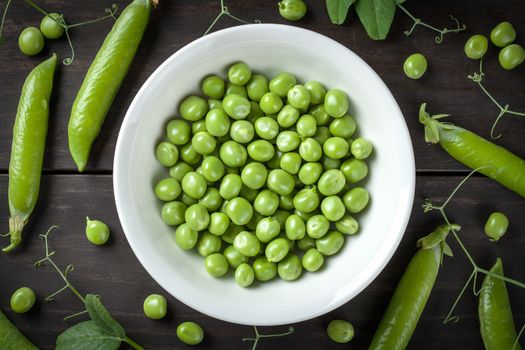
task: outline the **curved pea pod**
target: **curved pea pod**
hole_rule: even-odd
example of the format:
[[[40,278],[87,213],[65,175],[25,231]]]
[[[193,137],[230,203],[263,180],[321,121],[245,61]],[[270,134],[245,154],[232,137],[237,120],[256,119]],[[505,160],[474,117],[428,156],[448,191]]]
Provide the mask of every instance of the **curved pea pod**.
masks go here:
[[[151,4],[149,0],[135,0],[124,9],[114,24],[112,29],[105,39],[86,75],[72,107],[68,128],[69,150],[80,173],[85,169],[92,145],[99,133],[106,115],[133,60],[149,20]]]
[[[425,125],[425,138],[427,142],[440,144],[444,150],[448,152],[455,159],[472,169],[479,169],[479,172],[496,181],[525,198],[525,160],[510,152],[504,148],[493,143],[463,128],[447,123],[443,123],[438,120],[448,115],[440,115],[430,116],[425,110],[426,105],[424,102],[420,108],[419,119],[421,123]]]
[[[486,275],[483,282],[479,297],[479,303],[478,310],[481,334],[484,344],[486,350],[521,350],[520,345],[516,343],[517,336],[514,322],[506,287],[504,281],[492,276]],[[495,264],[491,269],[490,272],[497,275],[503,276],[503,268],[501,259],[499,257]]]
[[[30,72],[23,85],[13,131],[13,137],[9,170],[9,177],[8,194],[10,213],[9,225],[10,245],[4,248],[3,252],[8,252],[15,248],[22,241],[22,230],[33,210],[38,199],[45,146],[47,134],[49,113],[49,102],[53,86],[54,74],[57,62],[57,57],[54,53],[50,58],[41,63]]]
[[[405,272],[399,282],[371,343],[369,350],[401,350],[406,348],[421,316],[436,279],[444,252],[450,256],[450,249],[445,241],[449,231],[449,226],[442,225],[429,235],[417,242],[421,247],[411,260]],[[455,224],[454,229],[460,229]]]
[[[0,342],[3,350],[38,350],[38,348],[27,339],[9,320],[1,310],[0,312]]]

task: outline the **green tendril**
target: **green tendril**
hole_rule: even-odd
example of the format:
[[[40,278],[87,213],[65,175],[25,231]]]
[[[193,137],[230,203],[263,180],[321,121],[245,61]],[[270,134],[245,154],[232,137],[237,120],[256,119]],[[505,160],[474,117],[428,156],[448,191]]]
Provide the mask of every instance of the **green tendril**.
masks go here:
[[[481,288],[476,291],[477,277],[478,273],[505,281],[505,282],[516,286],[525,289],[525,283],[494,273],[480,267],[476,262],[460,238],[455,225],[450,222],[445,212],[445,208],[451,200],[452,198],[469,178],[481,169],[486,168],[485,166],[473,170],[458,184],[447,198],[442,205],[438,206],[434,205],[430,200],[426,199],[422,206],[425,213],[435,210],[439,212],[445,222],[449,227],[451,233],[472,266],[472,272],[453,304],[443,323],[456,322],[459,320],[459,316],[452,316],[457,305],[470,283],[472,282],[472,292],[476,297],[481,292]]]
[[[519,341],[520,338],[523,334],[525,330],[525,323],[520,330],[518,334],[511,350],[514,350],[518,349]]]
[[[255,350],[260,339],[263,338],[280,337],[289,335],[293,333],[294,332],[294,328],[290,326],[288,332],[275,334],[260,334],[256,326],[254,326],[255,338],[242,338],[242,341],[252,341],[254,342],[251,350]]]
[[[8,0],[6,4],[6,6],[4,10],[0,24],[0,45],[2,42],[3,37],[2,39],[3,28],[6,16],[12,0]]]
[[[219,13],[203,35],[204,36],[208,34],[210,32],[220,19],[221,17],[226,16],[232,19],[241,23],[248,24],[250,24],[250,22],[244,20],[231,14],[231,13],[227,6],[224,5],[224,0],[220,0],[221,12]],[[261,23],[261,21],[259,20],[255,20],[254,23]]]
[[[525,113],[514,111],[509,109],[511,105],[507,104],[503,105],[498,102],[487,90],[482,83],[485,74],[483,71],[483,59],[480,59],[479,72],[475,72],[471,75],[466,76],[479,86],[486,96],[498,107],[500,111],[493,124],[490,131],[490,137],[494,140],[498,139],[503,135],[501,134],[495,136],[495,129],[500,120],[506,115],[510,115],[522,117],[525,117]]]
[[[439,29],[422,21],[421,19],[417,18],[408,11],[405,7],[398,3],[397,6],[407,15],[413,20],[413,24],[410,30],[404,31],[405,36],[410,36],[418,25],[422,26],[438,33],[438,34],[435,38],[435,42],[439,44],[442,43],[444,35],[450,33],[458,33],[466,29],[468,27],[464,24],[460,24],[457,18],[451,15],[449,15],[451,19],[456,23],[456,27],[451,29],[447,28]]]
[[[119,7],[115,4],[112,4],[111,8],[105,8],[105,12],[107,15],[96,19],[73,24],[68,24],[65,20],[62,15],[56,18],[52,16],[44,10],[31,0],[23,0],[30,6],[45,16],[49,17],[61,26],[64,30],[67,41],[71,52],[71,56],[64,59],[63,62],[64,65],[70,65],[74,60],[75,56],[75,52],[73,44],[69,33],[69,29],[99,22],[110,18],[117,19],[115,15]]]

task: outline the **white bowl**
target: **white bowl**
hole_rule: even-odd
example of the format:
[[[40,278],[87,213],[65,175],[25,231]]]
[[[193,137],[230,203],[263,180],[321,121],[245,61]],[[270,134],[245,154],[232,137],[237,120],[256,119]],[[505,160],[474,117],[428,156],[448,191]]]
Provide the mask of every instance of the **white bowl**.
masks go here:
[[[415,184],[414,157],[409,134],[402,114],[391,93],[375,72],[361,59],[349,49],[322,35],[292,26],[269,24],[254,24],[225,29],[195,40],[168,58],[143,85],[130,106],[120,130],[114,162],[114,186],[116,203],[121,224],[131,247],[143,266],[158,283],[181,302],[207,315],[230,322],[249,325],[273,325],[294,323],[315,317],[335,309],[357,295],[380,273],[395,251],[405,231],[412,207]],[[348,93],[351,104],[351,112],[358,124],[358,133],[374,143],[374,156],[369,165],[370,172],[366,185],[371,194],[370,207],[360,218],[361,229],[359,234],[347,237],[343,250],[339,254],[327,258],[323,269],[316,273],[304,273],[297,281],[287,282],[277,279],[249,288],[240,288],[231,277],[212,278],[205,270],[202,256],[179,249],[174,240],[174,229],[164,224],[160,216],[161,203],[154,197],[153,184],[168,173],[155,160],[154,149],[164,133],[166,122],[176,114],[178,103],[189,94],[199,92],[201,78],[212,73],[225,75],[227,67],[236,61],[244,61],[254,70],[270,77],[282,71],[292,72],[302,83],[314,79],[331,88],[339,88]]]

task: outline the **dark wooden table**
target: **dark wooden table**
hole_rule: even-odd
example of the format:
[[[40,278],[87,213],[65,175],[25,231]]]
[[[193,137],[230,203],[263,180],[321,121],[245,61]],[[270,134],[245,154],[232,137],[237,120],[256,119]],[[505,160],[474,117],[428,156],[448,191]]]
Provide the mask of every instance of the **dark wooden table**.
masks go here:
[[[200,349],[248,349],[252,346],[240,338],[254,336],[252,327],[230,324],[204,316],[169,296],[169,316],[161,321],[151,321],[142,314],[142,301],[148,294],[156,292],[166,294],[144,270],[131,251],[119,224],[112,192],[112,161],[118,131],[126,110],[143,82],[171,54],[202,35],[219,11],[219,0],[161,0],[129,73],[112,107],[94,148],[88,169],[83,175],[76,172],[67,148],[67,124],[71,104],[87,69],[111,24],[111,20],[71,31],[77,57],[73,65],[59,67],[53,103],[40,199],[24,235],[24,244],[14,253],[0,255],[0,307],[25,335],[43,349],[53,349],[57,335],[78,320],[63,321],[63,317],[81,310],[80,302],[69,292],[62,293],[54,302],[44,302],[44,296],[61,287],[62,283],[57,274],[48,267],[35,269],[32,263],[43,256],[43,242],[37,237],[53,224],[61,226],[49,242],[57,252],[55,258],[60,265],[76,264],[70,279],[81,292],[99,294],[116,319],[125,327],[130,337],[149,349],[187,348],[176,338],[175,328],[180,322],[190,320],[201,323],[207,336]],[[442,201],[469,171],[437,147],[425,145],[417,114],[420,102],[427,101],[431,112],[452,114],[451,121],[487,137],[498,110],[467,76],[477,70],[478,64],[464,57],[463,44],[469,36],[476,33],[488,35],[492,27],[504,19],[515,24],[520,44],[525,44],[525,5],[522,0],[504,1],[407,1],[406,6],[413,13],[438,27],[454,25],[447,15],[453,14],[469,27],[464,33],[446,35],[442,44],[434,43],[434,33],[418,26],[410,38],[402,33],[413,25],[410,19],[398,10],[387,41],[377,42],[367,38],[353,10],[344,26],[331,25],[322,0],[308,0],[309,13],[302,21],[293,24],[327,35],[354,51],[373,67],[392,91],[404,114],[411,134],[416,156],[417,188],[411,221],[399,249],[383,272],[365,291],[340,308],[323,316],[294,325],[295,333],[287,337],[263,340],[257,349],[340,349],[349,347],[333,343],[325,336],[325,327],[334,317],[351,320],[357,333],[350,347],[363,350],[367,347],[397,282],[414,252],[416,240],[433,229],[441,220],[436,213],[424,214],[421,207],[424,198]],[[482,176],[474,176],[457,195],[448,208],[451,219],[463,226],[461,237],[479,264],[488,268],[499,255],[504,258],[506,275],[525,281],[525,201],[519,196]],[[410,349],[482,349],[477,316],[477,298],[467,292],[456,309],[459,322],[443,325],[444,318],[471,271],[470,265],[453,240],[448,239],[456,256],[446,260],[410,345]],[[42,16],[21,1],[15,1],[6,21],[4,44],[0,48],[0,216],[6,220],[2,230],[7,231],[7,173],[13,124],[21,87],[28,72],[52,50],[64,57],[70,53],[64,39],[48,43],[44,54],[31,59],[18,52],[17,36],[25,26],[37,26]],[[498,51],[491,45],[485,59],[486,86],[500,102],[510,104],[513,109],[525,111],[525,64],[513,71],[504,71],[497,62]],[[113,0],[74,1],[50,0],[38,2],[47,10],[61,12],[73,23],[100,16]],[[275,1],[227,0],[227,5],[235,15],[250,20],[259,19],[263,22],[286,23],[278,14]],[[525,118],[506,118],[498,129],[505,134],[497,143],[524,157]],[[484,220],[494,209],[507,213],[511,221],[508,233],[497,243],[490,243],[481,230]],[[86,215],[106,221],[113,231],[110,244],[96,248],[86,240],[83,232]],[[11,293],[19,286],[31,286],[38,295],[37,306],[26,315],[15,315],[8,306]],[[413,82],[404,76],[402,66],[404,59],[413,52],[422,52],[429,60],[429,69],[424,78]],[[525,291],[515,287],[508,287],[517,327],[525,323]],[[216,29],[238,24],[223,17]],[[260,329],[264,332],[286,332],[287,326]],[[122,9],[128,1],[115,1]]]

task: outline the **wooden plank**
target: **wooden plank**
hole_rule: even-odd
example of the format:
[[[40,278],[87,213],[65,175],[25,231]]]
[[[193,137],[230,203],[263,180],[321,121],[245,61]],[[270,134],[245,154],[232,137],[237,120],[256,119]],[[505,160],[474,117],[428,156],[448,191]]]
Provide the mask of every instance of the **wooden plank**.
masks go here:
[[[112,191],[111,176],[47,175],[43,177],[41,199],[26,230],[22,247],[13,254],[0,254],[0,273],[2,280],[0,291],[0,307],[23,332],[43,349],[52,349],[57,335],[80,319],[64,322],[61,318],[81,310],[80,302],[69,291],[57,296],[55,302],[43,302],[44,297],[62,286],[58,275],[47,266],[36,270],[31,264],[43,256],[43,243],[36,237],[52,225],[59,225],[60,229],[51,236],[51,246],[56,252],[54,259],[61,267],[71,263],[75,264],[75,270],[70,277],[75,286],[84,293],[90,292],[99,294],[116,319],[123,324],[130,336],[149,349],[171,349],[180,347],[180,342],[176,339],[175,328],[181,321],[191,320],[200,323],[206,331],[206,340],[201,349],[249,349],[251,345],[241,342],[241,338],[253,336],[251,327],[230,324],[207,317],[187,307],[172,297],[168,297],[169,315],[165,320],[151,321],[142,314],[142,300],[151,293],[165,293],[148,275],[134,256],[125,239],[116,214]],[[325,326],[334,318],[350,319],[356,329],[356,337],[352,344],[354,349],[366,349],[396,284],[414,252],[417,239],[431,231],[441,220],[436,213],[424,214],[420,207],[424,198],[429,197],[439,204],[461,178],[451,177],[418,177],[416,198],[410,223],[400,247],[381,275],[363,292],[353,300],[336,310],[316,319],[294,325],[297,333],[288,337],[263,340],[260,349],[341,349],[339,345],[330,342],[325,335]],[[486,178],[476,177],[469,181],[447,208],[451,220],[462,225],[461,237],[471,253],[482,266],[490,267],[498,255],[504,259],[506,275],[525,282],[525,272],[522,268],[525,225],[525,202],[518,196]],[[459,322],[443,326],[442,322],[456,296],[470,273],[470,266],[454,240],[448,238],[456,257],[446,259],[427,307],[410,345],[411,349],[441,349],[445,348],[472,349],[482,347],[478,327],[476,298],[467,292],[458,307]],[[506,236],[496,243],[489,242],[482,232],[482,226],[489,213],[495,210],[503,211],[510,217],[510,227]],[[87,215],[107,222],[113,233],[108,245],[100,247],[92,246],[84,237],[84,219]],[[20,286],[28,286],[34,289],[39,297],[36,308],[26,315],[17,315],[9,310],[9,299],[12,292]],[[525,291],[509,286],[509,292],[517,325],[525,324]],[[0,218],[9,216],[6,201],[7,175],[0,175]],[[286,331],[287,326],[261,329],[265,333]],[[7,222],[2,227],[6,230]]]
[[[435,113],[452,113],[451,121],[487,137],[492,121],[498,113],[497,109],[467,77],[477,69],[477,62],[469,60],[463,54],[463,44],[472,33],[488,34],[493,26],[501,20],[510,20],[519,34],[525,32],[525,23],[522,19],[523,5],[521,0],[508,1],[505,5],[485,0],[461,2],[409,2],[404,5],[417,16],[440,28],[454,24],[447,15],[453,14],[470,28],[467,32],[446,35],[442,44],[435,44],[433,32],[418,27],[409,39],[402,33],[411,27],[411,20],[401,12],[397,13],[387,41],[379,42],[368,39],[353,10],[344,26],[332,26],[326,13],[324,1],[309,1],[309,13],[305,19],[293,24],[327,35],[353,50],[375,69],[392,91],[404,114],[413,140],[418,171],[458,171],[466,170],[437,147],[429,147],[424,143],[422,126],[418,123],[417,114],[420,102],[429,102],[429,111]],[[167,58],[178,49],[201,36],[219,11],[219,0],[195,1],[163,1],[153,15],[150,25],[135,60],[109,113],[100,136],[95,144],[88,171],[111,171],[117,135],[126,110],[139,88],[151,73]],[[12,129],[18,98],[23,81],[29,70],[51,51],[56,51],[64,59],[69,53],[66,40],[47,41],[45,54],[31,58],[20,54],[17,44],[18,33],[26,26],[38,25],[41,16],[25,4],[14,3],[7,19],[5,30],[6,41],[0,51],[0,100],[2,104],[0,111],[0,170],[7,170]],[[110,20],[96,24],[75,29],[70,32],[76,48],[76,57],[74,65],[61,67],[57,75],[45,168],[49,170],[74,171],[67,144],[67,126],[70,108],[83,77],[111,24]],[[512,109],[525,111],[525,90],[521,88],[525,80],[525,64],[512,71],[503,71],[497,62],[498,50],[491,45],[485,60],[486,86],[502,104],[508,103]],[[101,16],[105,7],[115,1],[122,10],[127,0],[78,2],[53,0],[41,5],[47,9],[60,11],[66,14],[66,19],[72,23]],[[249,20],[258,19],[266,23],[288,23],[279,16],[275,2],[229,0],[225,2],[234,14]],[[503,120],[500,129],[506,134],[498,143],[523,156],[524,152],[521,140],[524,128],[523,119]],[[422,80],[412,81],[405,77],[402,70],[404,59],[414,52],[422,52],[429,60],[429,71]],[[217,29],[237,24],[228,18],[222,18]]]

